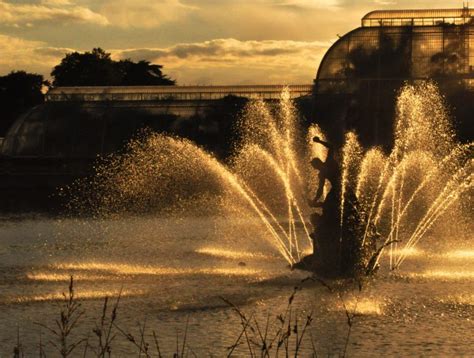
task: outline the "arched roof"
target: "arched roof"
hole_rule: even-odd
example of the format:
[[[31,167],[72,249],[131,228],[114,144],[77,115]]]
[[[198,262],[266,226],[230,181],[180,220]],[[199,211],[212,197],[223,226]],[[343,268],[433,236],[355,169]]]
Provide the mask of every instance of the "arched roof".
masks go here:
[[[362,18],[362,20],[377,19],[401,19],[424,18],[440,18],[463,17],[470,17],[470,9],[457,8],[459,9],[425,9],[403,10],[376,10],[369,13]]]
[[[84,103],[62,102],[48,102],[32,109],[16,120],[7,133],[0,149],[0,154],[7,157],[29,157],[83,159],[94,159],[99,155],[112,153],[124,147],[131,137],[142,129],[147,128],[159,131],[167,130],[172,123],[172,116],[165,113],[160,109],[151,108],[146,106],[113,106],[106,103],[91,105]]]
[[[457,9],[430,9],[408,10],[379,10],[373,11],[364,16],[361,21],[363,27],[398,26],[435,26],[441,24],[451,24],[460,25],[470,23],[472,20],[472,14],[470,8],[459,8]]]
[[[316,93],[322,93],[332,91],[347,93],[349,87],[355,85],[357,80],[389,80],[422,79],[446,76],[474,79],[474,26],[470,23],[466,26],[446,26],[442,23],[428,25],[412,26],[395,25],[389,26],[363,26],[353,30],[337,40],[326,53],[319,66],[316,81]],[[382,12],[396,14],[404,11]],[[396,71],[402,65],[405,71]],[[372,18],[366,17],[371,21],[377,21]],[[371,16],[377,16],[375,11]]]

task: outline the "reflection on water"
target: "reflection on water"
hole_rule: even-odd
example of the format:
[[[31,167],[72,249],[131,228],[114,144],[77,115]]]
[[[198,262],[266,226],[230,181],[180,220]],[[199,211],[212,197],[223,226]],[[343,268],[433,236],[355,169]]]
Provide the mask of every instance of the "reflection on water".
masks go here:
[[[407,257],[413,257],[424,256],[425,258],[436,259],[444,259],[459,260],[466,261],[474,259],[474,250],[470,250],[466,249],[462,250],[457,250],[449,251],[442,253],[425,251],[414,247],[407,248],[397,249],[392,250],[392,255],[403,255]],[[383,255],[388,256],[391,254],[387,252]]]
[[[456,304],[473,306],[474,304],[474,294],[464,293],[465,294],[451,295],[443,299],[442,301]]]
[[[265,275],[264,271],[242,267],[230,268],[177,268],[153,266],[148,266],[124,264],[97,262],[84,262],[80,263],[67,263],[52,265],[50,269],[57,270],[72,270],[95,271],[103,271],[120,275],[153,275],[157,276],[172,275],[213,275],[236,276],[256,276]]]
[[[75,297],[80,300],[102,300],[106,297],[118,297],[120,294],[120,297],[133,297],[140,296],[146,294],[146,291],[134,290],[133,291],[129,290],[81,290],[75,294]],[[19,296],[6,301],[5,304],[18,303],[30,303],[34,302],[57,301],[63,301],[65,297],[63,292],[52,292],[50,293],[37,295],[23,296]]]
[[[256,252],[236,251],[214,247],[204,247],[199,249],[195,250],[195,252],[201,254],[230,259],[262,259],[266,260],[271,259],[278,259],[277,257],[268,255],[261,253]]]
[[[460,259],[464,260],[469,259],[474,259],[474,250],[455,250],[457,251],[452,251],[445,254],[445,257],[453,259]]]
[[[450,270],[429,270],[419,273],[413,273],[409,274],[410,277],[417,278],[432,279],[455,280],[474,280],[474,270],[458,270],[454,271]]]
[[[353,297],[349,299],[342,299],[335,307],[336,309],[346,311],[351,314],[362,315],[383,315],[383,309],[386,303],[382,299],[378,298],[362,297]]]
[[[67,282],[70,281],[71,273],[44,272],[43,272],[30,272],[26,274],[27,279],[35,281],[54,281],[58,282],[63,281]],[[120,279],[120,277],[116,277],[108,275],[109,276],[99,275],[91,275],[89,274],[73,273],[74,281],[100,281],[107,280]]]
[[[33,322],[53,323],[58,314],[58,304],[72,274],[75,280],[75,292],[86,312],[76,332],[78,337],[87,336],[101,313],[104,296],[115,297],[122,291],[118,319],[120,326],[131,330],[146,319],[148,326],[158,331],[164,355],[171,356],[176,343],[176,331],[182,332],[189,316],[189,344],[197,356],[224,356],[241,332],[240,320],[221,298],[229,300],[264,326],[267,318],[284,313],[294,286],[305,286],[295,295],[292,310],[302,317],[313,311],[313,322],[310,330],[319,356],[341,356],[347,334],[347,311],[356,314],[347,353],[350,357],[408,356],[468,356],[472,351],[472,338],[466,333],[474,330],[474,297],[471,289],[474,276],[473,249],[465,245],[438,247],[419,247],[406,252],[407,262],[395,275],[382,269],[376,280],[368,282],[361,293],[345,282],[330,282],[334,289],[332,293],[320,284],[302,280],[309,275],[297,270],[291,271],[277,252],[250,240],[237,242],[225,241],[214,232],[214,219],[190,218],[177,223],[170,219],[135,218],[121,222],[94,223],[40,219],[0,225],[0,356],[10,356],[17,333],[8,327],[19,326],[23,345],[29,349],[25,356],[35,356],[39,333]],[[126,344],[116,340],[123,355],[135,354]],[[311,344],[300,355],[311,356]]]
[[[424,254],[426,254],[419,249],[414,247],[410,247],[408,248],[394,249],[391,251],[392,255],[397,256],[402,256],[402,255],[406,257],[412,257],[421,255]],[[386,255],[390,255],[389,251],[384,254]]]

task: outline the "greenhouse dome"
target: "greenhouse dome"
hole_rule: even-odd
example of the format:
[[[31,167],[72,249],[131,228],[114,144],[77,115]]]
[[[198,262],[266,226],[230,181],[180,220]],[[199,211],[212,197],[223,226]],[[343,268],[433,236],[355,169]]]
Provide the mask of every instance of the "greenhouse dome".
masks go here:
[[[356,129],[365,144],[380,144],[386,146],[390,146],[396,95],[403,83],[422,80],[432,80],[437,82],[444,95],[450,100],[451,95],[465,91],[472,92],[474,81],[474,33],[473,18],[469,9],[373,11],[362,18],[362,26],[339,38],[324,56],[317,73],[314,92],[315,98],[314,115],[326,130],[330,132],[336,141],[341,141],[341,127],[348,129]],[[459,118],[462,122],[468,119]]]
[[[222,126],[222,123],[206,123],[206,118],[217,107],[230,107],[248,99],[278,100],[284,87],[280,85],[261,85],[256,86],[164,86],[104,87],[60,87],[50,90],[46,95],[46,103],[32,109],[17,120],[8,131],[1,149],[1,155],[11,157],[48,157],[91,158],[120,150],[131,137],[142,129],[146,128],[156,131],[191,137],[193,133],[202,135],[214,131],[211,127]],[[291,97],[311,96],[312,85],[293,85],[291,89]]]

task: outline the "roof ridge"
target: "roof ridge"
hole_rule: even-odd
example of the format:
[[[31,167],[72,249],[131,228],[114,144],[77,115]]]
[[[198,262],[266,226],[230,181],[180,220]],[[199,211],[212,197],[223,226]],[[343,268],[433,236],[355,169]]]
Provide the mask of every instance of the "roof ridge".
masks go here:
[[[384,10],[375,10],[368,13],[361,19],[363,20],[372,19],[411,18],[415,17],[422,18],[443,17],[442,15],[446,15],[444,17],[460,17],[471,16],[470,9],[468,8],[448,8],[446,9],[402,9],[398,10],[394,9]]]

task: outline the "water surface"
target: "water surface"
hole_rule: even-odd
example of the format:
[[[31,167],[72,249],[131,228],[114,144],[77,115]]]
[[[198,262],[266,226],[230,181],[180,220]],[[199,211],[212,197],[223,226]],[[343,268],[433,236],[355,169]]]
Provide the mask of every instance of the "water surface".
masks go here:
[[[138,325],[145,322],[149,333],[155,329],[164,353],[175,352],[177,334],[182,339],[188,319],[187,344],[197,356],[223,356],[240,335],[240,319],[222,298],[240,307],[249,317],[253,314],[263,327],[269,317],[270,329],[277,324],[276,316],[284,312],[295,285],[304,288],[296,294],[292,309],[303,320],[311,311],[314,320],[303,346],[303,356],[312,353],[310,334],[319,355],[338,356],[344,351],[348,328],[344,307],[357,314],[349,339],[347,352],[350,357],[377,357],[385,354],[397,356],[470,356],[474,348],[474,339],[471,333],[474,328],[474,247],[465,246],[461,239],[449,245],[438,245],[426,238],[423,247],[410,250],[406,263],[393,275],[382,269],[376,279],[368,283],[361,293],[348,283],[332,283],[336,292],[330,292],[319,283],[302,282],[309,274],[290,270],[287,263],[275,249],[261,240],[239,240],[232,236],[226,237],[222,228],[228,223],[218,218],[195,217],[176,220],[152,217],[103,222],[37,217],[4,219],[0,225],[0,356],[12,355],[18,331],[27,356],[37,354],[40,337],[45,345],[52,336],[36,322],[53,327],[59,311],[57,305],[67,288],[70,275],[75,277],[75,289],[85,313],[73,335],[79,338],[93,336],[92,329],[100,316],[104,296],[115,297],[122,291],[117,323],[120,328],[138,336]],[[119,335],[113,346],[116,353],[130,354],[138,351]],[[248,237],[252,222],[235,220],[233,227],[241,225],[242,236]],[[235,354],[247,355],[244,344]],[[82,351],[79,347],[76,355],[81,356]]]

